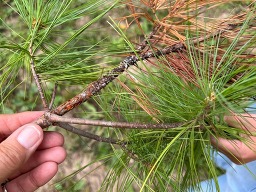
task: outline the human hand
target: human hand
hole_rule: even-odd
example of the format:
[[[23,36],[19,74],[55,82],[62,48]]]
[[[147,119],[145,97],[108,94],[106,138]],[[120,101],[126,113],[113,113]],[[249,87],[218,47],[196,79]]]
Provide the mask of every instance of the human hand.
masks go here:
[[[256,137],[251,135],[251,133],[255,133],[256,129],[256,115],[254,114],[243,114],[243,116],[233,115],[235,116],[227,116],[223,119],[228,123],[229,126],[243,129],[248,132],[246,133],[248,134],[243,134],[244,142],[237,140],[230,140],[222,138],[216,138],[212,137],[211,140],[212,145],[219,151],[226,155],[231,161],[237,164],[243,164],[256,160]]]
[[[52,179],[57,172],[59,163],[63,162],[66,156],[66,152],[62,146],[64,142],[63,136],[56,132],[43,132],[40,126],[32,122],[34,121],[44,113],[42,112],[23,112],[23,113],[0,115],[0,183],[5,182],[8,178],[9,182],[4,186],[8,192],[24,192],[22,191],[30,192],[34,191]],[[0,192],[4,192],[3,191],[0,186]]]

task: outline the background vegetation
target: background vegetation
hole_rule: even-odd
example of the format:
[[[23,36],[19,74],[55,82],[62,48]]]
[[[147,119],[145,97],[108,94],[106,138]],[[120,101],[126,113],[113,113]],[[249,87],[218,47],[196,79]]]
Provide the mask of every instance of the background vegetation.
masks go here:
[[[97,95],[66,115],[89,119],[144,123],[183,123],[174,129],[161,129],[129,130],[83,126],[79,127],[102,136],[114,138],[128,142],[125,149],[121,146],[95,142],[63,131],[58,128],[49,128],[64,132],[69,156],[55,183],[49,187],[54,190],[68,191],[184,191],[190,186],[198,189],[197,183],[204,179],[217,177],[221,172],[214,164],[211,158],[210,136],[241,139],[238,134],[240,130],[228,127],[223,120],[224,114],[235,112],[244,112],[244,108],[253,102],[252,98],[256,95],[255,88],[256,73],[255,68],[255,1],[196,1],[166,0],[116,1],[91,0],[87,1],[55,0],[49,1],[15,0],[13,1],[1,1],[0,8],[0,49],[0,87],[1,113],[13,113],[28,110],[42,110],[41,100],[31,72],[31,58],[35,63],[35,68],[43,87],[47,101],[51,100],[52,91],[56,83],[58,84],[57,93],[54,103],[54,108],[82,91],[87,85],[96,80],[118,65],[127,56],[136,54],[140,61],[128,69],[117,79]],[[165,50],[180,43],[183,45],[179,50],[166,54]],[[150,59],[142,59],[144,54],[152,54]],[[100,183],[95,183],[92,178],[97,178]]]

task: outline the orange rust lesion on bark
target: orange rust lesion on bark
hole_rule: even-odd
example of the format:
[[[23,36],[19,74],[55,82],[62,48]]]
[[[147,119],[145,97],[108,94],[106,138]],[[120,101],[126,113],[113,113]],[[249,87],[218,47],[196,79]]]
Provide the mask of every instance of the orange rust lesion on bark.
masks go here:
[[[64,108],[67,110],[72,110],[74,107],[75,106],[69,105],[68,105]]]
[[[87,88],[81,93],[77,95],[70,100],[56,108],[56,109],[52,111],[53,114],[62,115],[63,115],[77,106],[84,102],[88,100],[94,95],[95,95],[100,92],[100,90],[107,86],[110,83],[131,66],[136,65],[139,60],[136,55],[132,55],[127,57],[121,62],[119,66],[111,70],[108,74],[103,76],[99,79],[89,84]],[[160,56],[164,54],[167,54],[171,52],[176,52],[184,48],[184,46],[182,42],[177,45],[166,48],[163,52],[159,51],[154,54],[148,54],[150,55],[145,54],[141,56],[141,60],[145,60],[151,57],[156,57]]]

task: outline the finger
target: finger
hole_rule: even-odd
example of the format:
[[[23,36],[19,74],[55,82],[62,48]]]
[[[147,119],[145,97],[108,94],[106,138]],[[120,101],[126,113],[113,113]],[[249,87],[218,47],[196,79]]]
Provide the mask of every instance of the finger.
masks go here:
[[[236,140],[228,140],[221,138],[211,138],[211,142],[214,147],[218,150],[224,154],[233,162],[237,164],[243,164],[256,160],[256,144],[252,139],[251,141],[249,140],[245,142],[246,143]]]
[[[239,160],[238,160],[237,156],[239,156],[239,149],[238,149],[241,144],[241,142],[236,140],[237,141],[232,140],[228,140],[221,138],[211,138],[211,142],[212,146],[222,153],[226,155],[232,162],[237,163],[239,164]]]
[[[35,124],[28,124],[23,126],[14,132],[5,140],[0,144],[0,168],[1,172],[0,177],[0,183],[4,181],[11,175],[17,171],[29,158],[36,149],[39,146],[43,139],[43,133],[42,128]]]
[[[32,122],[44,114],[44,112],[42,111],[35,111],[31,112],[25,112],[13,114],[1,114],[0,117],[0,135],[4,135],[6,136],[10,135],[13,132],[20,127],[24,125]]]
[[[51,131],[45,131],[44,133],[44,137],[42,142],[37,149],[37,150],[41,150],[50,148],[58,146],[63,146],[64,142],[64,138],[63,135],[57,132]]]
[[[243,115],[238,116],[240,115],[225,116],[224,119],[228,124],[228,125],[232,127],[241,128],[250,131],[255,131],[256,129],[256,114],[241,114]]]
[[[21,169],[20,169],[14,174],[9,177],[9,179],[13,179],[20,175],[21,175],[30,171],[37,167],[46,162],[54,162],[58,164],[62,163],[65,160],[66,156],[66,152],[64,148],[59,146],[58,147],[54,147],[52,148],[39,151],[36,151],[24,165]]]
[[[15,179],[7,183],[6,186],[7,191],[14,192],[32,192],[34,191],[48,182],[52,179],[57,172],[58,168],[58,164],[54,162],[45,162],[31,171],[22,175]]]

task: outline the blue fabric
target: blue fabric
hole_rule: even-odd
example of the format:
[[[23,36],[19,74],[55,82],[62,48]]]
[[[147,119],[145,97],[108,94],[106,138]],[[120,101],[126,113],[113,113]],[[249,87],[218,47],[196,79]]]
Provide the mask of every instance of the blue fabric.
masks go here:
[[[256,114],[256,102],[252,104],[247,108],[246,107],[246,111],[252,114]]]
[[[237,165],[233,163],[224,155],[218,152],[214,156],[215,161],[217,166],[227,171],[226,172],[226,173],[218,177],[218,181],[220,190],[220,192],[256,192],[256,161],[253,161],[244,165]],[[215,184],[213,180],[208,180],[200,183],[201,187],[201,192],[217,192],[217,190]]]

